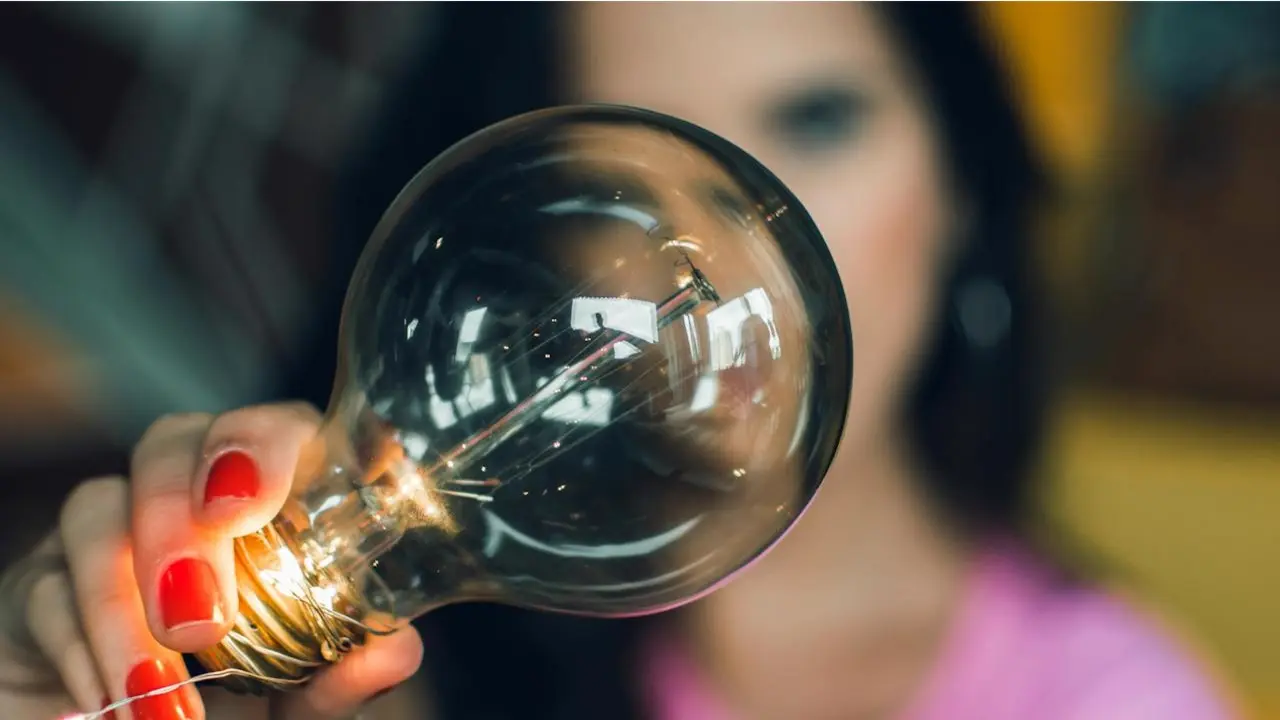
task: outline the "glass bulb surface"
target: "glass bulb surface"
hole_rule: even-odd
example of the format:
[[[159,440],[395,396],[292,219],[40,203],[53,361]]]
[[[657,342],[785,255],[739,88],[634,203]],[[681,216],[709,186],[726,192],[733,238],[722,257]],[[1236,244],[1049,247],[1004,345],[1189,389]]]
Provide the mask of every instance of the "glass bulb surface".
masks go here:
[[[378,225],[353,277],[342,318],[339,371],[316,462],[301,467],[293,494],[274,525],[311,578],[324,574],[329,605],[375,626],[394,627],[445,603],[476,600],[588,615],[623,616],[660,611],[696,598],[766,551],[794,522],[814,495],[831,461],[845,419],[852,373],[852,345],[844,293],[824,241],[801,205],[775,177],[742,150],[694,125],[650,112],[620,107],[578,106],[525,114],[475,134],[435,159],[404,189]]]

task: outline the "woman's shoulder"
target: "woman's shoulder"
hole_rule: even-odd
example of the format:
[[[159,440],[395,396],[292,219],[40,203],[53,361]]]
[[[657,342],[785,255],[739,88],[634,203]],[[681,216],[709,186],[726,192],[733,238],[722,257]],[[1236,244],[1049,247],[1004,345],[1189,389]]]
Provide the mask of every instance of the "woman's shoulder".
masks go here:
[[[955,717],[954,707],[983,708],[974,717],[1106,718],[1162,718],[1168,720],[1208,720],[1233,716],[1223,692],[1211,678],[1206,665],[1154,617],[1118,594],[1071,581],[1021,545],[1000,540],[988,546],[976,563],[967,597],[931,685],[922,698],[921,711],[911,718]]]

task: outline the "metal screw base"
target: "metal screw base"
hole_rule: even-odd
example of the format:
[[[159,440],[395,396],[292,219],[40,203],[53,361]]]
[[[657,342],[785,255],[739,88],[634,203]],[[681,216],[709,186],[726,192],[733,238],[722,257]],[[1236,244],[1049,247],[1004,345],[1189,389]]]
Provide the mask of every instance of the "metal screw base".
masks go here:
[[[223,686],[235,692],[258,695],[299,686],[322,667],[336,662],[366,639],[369,630],[360,623],[356,604],[340,591],[324,603],[316,595],[316,588],[350,588],[346,580],[304,570],[296,550],[289,541],[286,528],[277,520],[257,533],[235,540],[235,564],[239,603],[239,612],[232,629],[219,644],[194,655],[201,665],[212,671],[234,668],[254,674],[254,679],[236,676],[223,679]]]

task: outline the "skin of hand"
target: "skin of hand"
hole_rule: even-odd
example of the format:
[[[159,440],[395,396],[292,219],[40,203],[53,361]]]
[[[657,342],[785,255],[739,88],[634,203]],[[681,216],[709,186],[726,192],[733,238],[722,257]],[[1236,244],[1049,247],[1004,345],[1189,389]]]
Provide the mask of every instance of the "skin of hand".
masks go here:
[[[92,713],[126,697],[151,691],[188,678],[181,655],[211,646],[223,638],[238,610],[233,564],[233,540],[270,523],[287,498],[297,466],[315,440],[322,418],[308,405],[273,405],[241,409],[221,415],[191,414],[166,416],[151,426],[133,451],[130,476],[89,479],[73,490],[61,510],[59,525],[29,557],[9,570],[6,625],[19,630],[0,638],[0,717],[12,720],[49,720],[73,712]],[[423,649],[418,633],[410,629],[373,639],[296,691],[260,698],[235,695],[209,685],[189,686],[115,710],[116,720],[267,720],[319,719],[393,717],[388,709],[404,705],[394,692],[370,706],[365,703],[410,679],[421,664]]]

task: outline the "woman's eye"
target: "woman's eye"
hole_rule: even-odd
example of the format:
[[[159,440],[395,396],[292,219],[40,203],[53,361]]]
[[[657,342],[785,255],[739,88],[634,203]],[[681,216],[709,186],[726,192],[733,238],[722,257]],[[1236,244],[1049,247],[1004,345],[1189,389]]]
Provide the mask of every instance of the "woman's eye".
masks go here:
[[[770,114],[768,124],[771,131],[781,142],[799,152],[811,152],[829,150],[852,138],[861,126],[867,109],[865,98],[853,90],[841,88],[814,88],[781,103]]]

